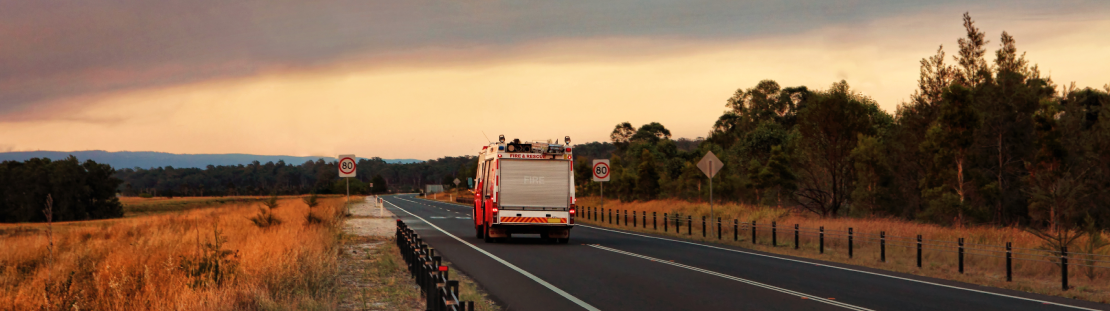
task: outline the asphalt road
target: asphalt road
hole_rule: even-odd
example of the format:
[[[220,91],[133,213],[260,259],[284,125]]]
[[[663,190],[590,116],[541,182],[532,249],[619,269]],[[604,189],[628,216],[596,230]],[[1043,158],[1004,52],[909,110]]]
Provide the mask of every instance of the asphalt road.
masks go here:
[[[572,230],[570,244],[542,244],[538,239],[516,238],[504,243],[488,243],[476,238],[471,215],[471,207],[420,199],[411,195],[385,196],[386,207],[412,228],[442,256],[481,284],[496,301],[511,310],[878,310],[1110,310],[1110,306],[1091,302],[1007,290],[760,252],[729,246],[696,243],[590,226],[578,226]]]

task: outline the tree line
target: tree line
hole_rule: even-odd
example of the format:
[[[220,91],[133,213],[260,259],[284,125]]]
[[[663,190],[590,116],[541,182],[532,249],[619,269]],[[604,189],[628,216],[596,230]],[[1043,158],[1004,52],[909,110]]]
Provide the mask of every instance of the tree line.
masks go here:
[[[474,156],[458,157],[448,157],[416,163],[388,163],[378,157],[357,160],[356,177],[346,180],[338,176],[337,161],[327,161],[320,159],[296,165],[287,164],[283,161],[262,163],[255,161],[247,165],[209,166],[205,168],[174,168],[170,166],[147,169],[131,168],[118,170],[115,176],[123,181],[120,187],[121,194],[127,196],[201,196],[299,194],[315,193],[322,194],[345,194],[349,183],[351,194],[369,194],[418,191],[426,184],[452,184],[453,179],[459,176],[463,180],[474,175],[472,162],[477,163]]]
[[[65,221],[99,219],[120,217],[123,215],[122,206],[116,196],[117,188],[122,181],[113,176],[114,170],[108,165],[88,160],[83,163],[79,162],[76,157],[70,156],[64,159],[55,161],[49,159],[35,158],[23,162],[13,161],[0,161],[0,222],[46,222],[48,195],[51,199],[49,212],[53,221]]]
[[[0,162],[0,222],[46,222],[44,210],[49,194],[52,199],[54,221],[84,220],[123,217],[123,210],[117,195],[154,197],[199,196],[326,194],[342,194],[347,192],[348,181],[338,177],[337,162],[320,159],[290,166],[283,161],[262,163],[255,161],[248,165],[208,166],[204,168],[176,168],[169,166],[146,169],[136,168],[114,169],[109,165],[87,160],[82,164],[72,155],[56,162],[46,158],[34,158],[23,162],[13,161]],[[473,177],[477,162],[475,156],[449,157],[415,163],[388,163],[379,158],[361,159],[357,162],[357,177],[349,180],[351,194],[369,194],[418,191],[426,184],[442,184],[449,188],[454,187],[453,180],[457,177],[465,183],[466,177]]]
[[[626,122],[617,125],[611,133],[612,181],[606,187],[605,196],[625,200],[649,200],[659,198],[702,200],[707,197],[707,179],[695,165],[706,152],[713,151],[726,165],[714,181],[714,197],[729,201],[799,208],[827,217],[877,215],[955,226],[974,224],[1021,225],[1052,232],[1084,226],[1104,229],[1110,222],[1110,98],[1110,83],[1102,89],[1061,87],[1017,51],[1015,38],[1003,31],[992,61],[988,62],[986,36],[966,13],[962,21],[967,34],[957,41],[958,51],[950,60],[941,46],[933,56],[922,59],[917,91],[892,114],[882,110],[874,100],[855,91],[843,80],[821,91],[804,86],[786,87],[767,79],[752,87],[739,89],[726,102],[727,111],[714,122],[710,136],[701,141],[679,143],[661,123],[648,123],[637,128]],[[596,194],[598,185],[589,181],[591,156],[579,156],[575,165],[580,194]]]

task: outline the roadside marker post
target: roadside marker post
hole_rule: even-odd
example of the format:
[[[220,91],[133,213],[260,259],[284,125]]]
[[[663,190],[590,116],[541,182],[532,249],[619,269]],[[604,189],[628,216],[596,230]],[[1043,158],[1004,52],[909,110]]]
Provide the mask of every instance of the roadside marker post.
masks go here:
[[[799,250],[799,224],[795,224],[794,229],[794,243],[796,251],[798,248]]]
[[[773,247],[777,247],[777,223],[773,220],[771,225],[772,233],[772,245]]]
[[[453,181],[455,185],[455,191],[457,194],[458,190],[458,186],[461,182],[462,181],[457,178]],[[454,202],[456,201],[455,198],[454,194],[452,194],[451,197],[451,201]]]
[[[1006,276],[1007,282],[1012,282],[1012,242],[1006,242]]]
[[[964,255],[965,251],[964,246],[964,238],[960,237],[962,238],[958,238],[958,272],[961,274],[965,273],[964,272]]]
[[[820,227],[819,228],[819,253],[822,254],[824,253],[824,227],[822,226]],[[919,267],[920,265],[920,259],[919,261]]]
[[[880,254],[881,262],[886,262],[886,238],[885,231],[880,231]]]
[[[734,229],[733,227],[734,235],[734,241],[738,241],[738,234],[739,230],[738,219],[734,219]]]
[[[853,228],[849,227],[847,231],[848,235],[847,237],[848,245],[848,252],[849,258],[853,258]]]
[[[754,219],[751,223],[752,238],[751,240],[752,244],[756,244],[756,237],[757,239],[756,232],[757,228],[756,227],[756,222]]]

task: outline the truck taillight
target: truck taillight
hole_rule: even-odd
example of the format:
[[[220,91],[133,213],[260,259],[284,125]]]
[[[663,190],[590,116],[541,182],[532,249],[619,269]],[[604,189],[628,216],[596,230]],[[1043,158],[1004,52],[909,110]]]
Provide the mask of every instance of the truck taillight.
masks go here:
[[[497,207],[493,207],[491,211],[493,212],[491,213],[496,213],[498,212],[498,208]]]

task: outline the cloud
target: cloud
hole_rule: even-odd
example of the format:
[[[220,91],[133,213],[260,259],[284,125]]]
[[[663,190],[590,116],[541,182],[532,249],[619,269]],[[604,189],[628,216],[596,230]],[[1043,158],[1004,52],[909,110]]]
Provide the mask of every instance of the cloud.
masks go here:
[[[890,111],[915,90],[919,59],[932,55],[940,43],[951,56],[962,32],[959,16],[969,9],[990,40],[988,55],[996,48],[998,35],[1005,29],[1018,39],[1018,48],[1060,83],[1076,80],[1082,86],[1104,85],[1110,46],[1103,37],[1110,28],[1105,1],[1058,8],[1039,3],[983,1],[968,5],[903,3],[883,1],[779,2],[633,2],[436,3],[417,1],[300,3],[296,2],[224,2],[212,1],[122,3],[94,0],[87,2],[19,2],[0,5],[0,100],[0,150],[153,150],[181,153],[230,153],[313,155],[352,152],[392,158],[427,158],[470,153],[485,140],[480,131],[531,140],[570,136],[579,142],[602,140],[616,122],[662,122],[678,137],[704,136],[734,90],[771,78],[786,86],[805,85],[819,90],[842,78]]]
[[[1003,5],[1051,14],[1059,8],[1037,2],[981,1],[971,4],[953,0],[926,4],[916,1],[843,0],[831,1],[604,1],[600,2],[540,1],[511,2],[489,1],[452,2],[448,1],[236,1],[202,0],[172,1],[46,0],[42,1],[4,1],[0,13],[0,92],[0,115],[16,112],[35,104],[65,97],[182,84],[213,79],[258,75],[277,70],[313,68],[351,59],[381,58],[423,50],[500,50],[541,42],[606,38],[666,39],[728,41],[793,34],[838,24],[855,23],[949,7],[989,8]],[[1093,11],[1106,8],[1108,3],[1081,1],[1074,6]]]
[[[888,112],[915,90],[919,61],[933,53],[938,44],[945,43],[951,56],[954,40],[961,35],[958,12],[893,17],[870,22],[831,26],[795,34],[727,41],[697,39],[620,37],[550,40],[506,47],[428,48],[370,58],[346,58],[328,65],[265,71],[247,77],[226,77],[176,85],[81,96],[79,100],[60,99],[47,106],[60,109],[39,109],[17,122],[0,122],[0,144],[47,150],[154,150],[178,153],[233,153],[315,155],[351,152],[391,158],[428,158],[471,153],[485,141],[483,134],[543,140],[568,135],[578,142],[605,140],[614,123],[628,121],[637,124],[660,121],[678,137],[702,137],[725,108],[723,103],[738,88],[750,88],[763,79],[774,79],[782,85],[822,89],[845,76],[852,88],[876,99]],[[1110,27],[1110,21],[1022,22],[985,18],[980,23],[993,42],[1002,29],[1010,30],[1030,59],[1051,70],[1059,81],[1075,79],[1082,85],[1102,85],[1110,60],[1098,56],[1110,54],[1105,45],[1094,44]]]

